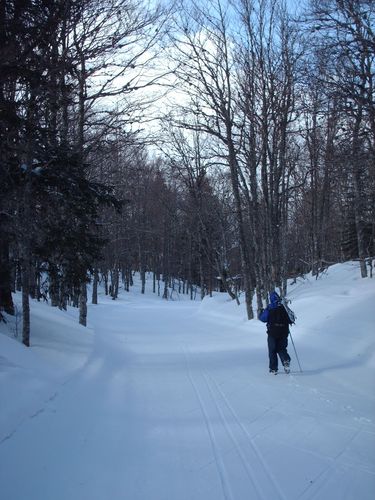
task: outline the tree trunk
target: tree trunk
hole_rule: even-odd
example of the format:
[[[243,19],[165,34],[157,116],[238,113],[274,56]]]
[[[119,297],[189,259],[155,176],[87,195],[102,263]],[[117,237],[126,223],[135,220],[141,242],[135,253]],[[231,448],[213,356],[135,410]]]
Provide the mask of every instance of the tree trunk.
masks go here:
[[[168,300],[168,277],[163,277],[164,283],[164,289],[162,298]]]
[[[105,295],[108,296],[109,292],[108,285],[108,273],[107,271],[103,273],[102,272],[102,276],[104,280],[105,291]]]
[[[239,185],[237,169],[237,163],[235,159],[235,150],[231,141],[229,140],[228,148],[229,154],[229,162],[231,175],[232,187],[235,201],[236,211],[236,215],[240,238],[239,239],[241,255],[241,260],[244,284],[247,316],[249,320],[254,318],[252,303],[254,292],[253,286],[251,284],[250,262],[249,253],[245,232],[244,222]],[[228,132],[228,138],[232,134]]]
[[[142,267],[140,272],[141,282],[141,294],[145,294],[146,279],[146,275],[145,270],[142,265]]]
[[[92,304],[98,305],[98,282],[99,280],[98,271],[95,267],[93,278],[92,300]]]
[[[67,285],[62,281],[60,282],[59,291],[59,302],[58,306],[60,310],[67,310],[67,305],[69,294],[68,295]]]
[[[200,296],[201,300],[203,300],[206,294],[205,289],[205,282],[203,268],[201,251],[200,249],[199,262],[199,267],[200,285]]]
[[[0,239],[0,311],[2,310],[11,315],[15,314],[11,291],[12,288],[11,283],[11,275],[9,257],[9,246],[5,240]]]
[[[366,258],[367,254],[365,244],[365,228],[363,204],[364,192],[364,188],[362,178],[361,165],[360,148],[359,132],[362,119],[362,109],[360,108],[357,115],[353,135],[353,152],[352,156],[353,168],[354,192],[355,196],[354,201],[354,207],[356,230],[357,235],[358,253],[359,261],[360,263],[361,277],[364,278],[368,276],[366,262]]]
[[[22,335],[22,341],[25,346],[30,347],[30,315],[29,292],[29,285],[30,271],[30,267],[26,259],[24,260],[22,271],[22,314],[23,318]]]
[[[80,287],[79,306],[79,324],[84,325],[82,326],[87,326],[87,287],[86,283],[82,283]]]
[[[117,264],[111,272],[111,289],[110,294],[113,300],[115,300],[118,298],[119,282],[119,271],[117,266]]]

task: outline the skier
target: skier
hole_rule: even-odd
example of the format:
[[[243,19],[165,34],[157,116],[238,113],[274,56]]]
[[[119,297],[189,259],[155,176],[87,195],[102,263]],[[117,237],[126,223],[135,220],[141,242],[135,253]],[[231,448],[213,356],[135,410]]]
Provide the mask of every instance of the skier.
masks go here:
[[[278,371],[278,356],[279,356],[286,373],[290,373],[290,363],[291,359],[287,351],[289,330],[289,326],[292,322],[289,317],[282,303],[279,295],[274,291],[270,293],[270,303],[266,309],[261,311],[259,316],[259,320],[267,324],[269,363],[269,372],[276,375]]]

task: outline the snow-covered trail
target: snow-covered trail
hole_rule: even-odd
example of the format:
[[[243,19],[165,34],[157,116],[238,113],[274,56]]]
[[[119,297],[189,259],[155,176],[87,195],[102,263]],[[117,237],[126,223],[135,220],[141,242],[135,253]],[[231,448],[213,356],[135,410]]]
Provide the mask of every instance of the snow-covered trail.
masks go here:
[[[86,364],[63,385],[0,446],[0,498],[6,500],[253,500],[372,499],[375,490],[374,447],[375,426],[369,417],[374,408],[373,402],[337,383],[325,370],[274,376],[267,374],[265,335],[258,335],[244,326],[233,330],[227,323],[197,314],[197,305],[186,302],[167,303],[145,299],[133,302],[109,302],[90,309],[90,320],[95,329],[95,347]]]

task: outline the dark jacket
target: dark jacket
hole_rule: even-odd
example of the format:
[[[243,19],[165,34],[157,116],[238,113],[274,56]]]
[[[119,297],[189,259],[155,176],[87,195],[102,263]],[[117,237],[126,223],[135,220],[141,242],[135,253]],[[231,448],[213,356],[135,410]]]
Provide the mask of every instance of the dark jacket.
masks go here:
[[[270,293],[270,303],[266,309],[260,314],[259,319],[263,322],[267,323],[267,334],[275,338],[287,337],[289,333],[289,326],[291,322],[278,294],[275,292]]]

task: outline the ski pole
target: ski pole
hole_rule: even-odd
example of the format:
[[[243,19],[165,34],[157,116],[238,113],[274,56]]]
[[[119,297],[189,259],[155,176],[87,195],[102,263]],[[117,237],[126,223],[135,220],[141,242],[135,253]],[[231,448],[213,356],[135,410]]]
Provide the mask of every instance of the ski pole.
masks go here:
[[[290,336],[294,350],[296,357],[299,367],[301,373],[303,372],[297,353],[293,339],[291,332],[290,331]]]

